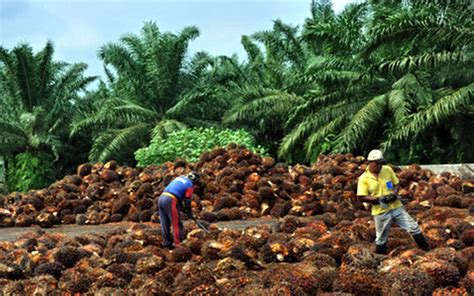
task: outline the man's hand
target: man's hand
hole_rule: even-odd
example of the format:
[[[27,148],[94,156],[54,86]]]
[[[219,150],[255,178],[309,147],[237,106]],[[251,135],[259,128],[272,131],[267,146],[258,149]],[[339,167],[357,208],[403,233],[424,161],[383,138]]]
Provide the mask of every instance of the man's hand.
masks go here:
[[[380,202],[387,204],[395,201],[399,198],[398,197],[395,193],[391,193],[389,194],[384,196],[380,198]]]
[[[373,205],[378,205],[380,201],[379,198],[370,196],[360,196],[360,200],[363,202],[365,202],[369,203]]]
[[[189,219],[193,219],[194,221],[194,217],[191,210],[190,210],[186,212],[186,214]]]
[[[191,205],[191,199],[186,198],[184,201],[184,213],[186,214],[189,219],[193,219],[193,217]]]

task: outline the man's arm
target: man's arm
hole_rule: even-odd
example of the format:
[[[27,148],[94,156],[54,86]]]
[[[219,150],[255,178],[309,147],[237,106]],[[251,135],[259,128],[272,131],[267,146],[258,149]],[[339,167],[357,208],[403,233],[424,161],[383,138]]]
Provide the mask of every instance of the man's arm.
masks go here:
[[[400,186],[398,185],[400,185],[399,180],[394,171],[389,166],[391,173],[391,180],[393,184],[394,187],[393,190],[394,193],[397,194]]]
[[[393,192],[396,194],[398,194],[398,192],[400,188],[399,184],[398,184],[394,186]]]
[[[194,189],[194,187],[191,187],[186,190],[184,201],[184,211],[187,216],[192,219],[193,217],[191,205],[191,200]]]
[[[368,203],[376,205],[379,204],[379,198],[377,197],[370,196],[366,195],[368,196],[359,196],[360,200],[364,202],[368,202]]]

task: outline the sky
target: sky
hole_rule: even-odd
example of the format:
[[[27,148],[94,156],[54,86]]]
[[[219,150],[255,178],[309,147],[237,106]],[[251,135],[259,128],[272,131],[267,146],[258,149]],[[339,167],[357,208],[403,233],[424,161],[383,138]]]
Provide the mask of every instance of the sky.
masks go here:
[[[241,36],[271,28],[273,20],[280,19],[284,22],[294,25],[302,25],[306,17],[310,15],[310,0],[136,0],[0,0],[0,45],[8,49],[12,48],[20,42],[27,42],[31,44],[35,52],[43,48],[47,40],[51,40],[55,48],[54,59],[71,63],[84,62],[88,64],[86,75],[103,75],[102,63],[97,57],[97,50],[107,42],[116,42],[122,35],[130,33],[138,34],[145,21],[155,21],[162,32],[167,31],[175,33],[190,25],[198,26],[201,35],[190,43],[189,54],[204,50],[213,55],[227,55],[238,54],[241,59],[246,58],[240,42]],[[333,7],[336,12],[341,11],[347,3],[356,2],[353,0],[333,0]]]

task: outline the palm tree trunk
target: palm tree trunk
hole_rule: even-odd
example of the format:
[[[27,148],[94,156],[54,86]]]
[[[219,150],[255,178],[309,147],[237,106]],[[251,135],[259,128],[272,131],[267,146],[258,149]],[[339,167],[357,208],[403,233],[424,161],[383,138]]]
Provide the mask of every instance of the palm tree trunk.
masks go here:
[[[7,162],[5,157],[4,156],[0,156],[0,194],[3,194],[8,192],[7,184],[6,180],[7,168]]]

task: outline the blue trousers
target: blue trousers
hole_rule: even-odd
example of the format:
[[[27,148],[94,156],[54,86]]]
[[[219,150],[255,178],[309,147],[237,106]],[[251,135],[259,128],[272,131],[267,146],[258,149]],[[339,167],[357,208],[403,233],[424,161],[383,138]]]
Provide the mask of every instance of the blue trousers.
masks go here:
[[[179,204],[177,201],[177,199],[166,195],[160,195],[158,202],[158,206],[164,246],[170,246],[174,243],[177,247],[183,239],[184,241],[184,236],[183,225],[179,215]],[[173,236],[171,236],[170,228],[172,227]]]
[[[391,226],[395,223],[405,230],[411,235],[415,235],[421,233],[421,232],[417,223],[406,211],[403,206],[389,211],[382,214],[373,216],[374,217],[376,232],[376,238],[375,243],[378,245],[382,245],[386,244]]]

